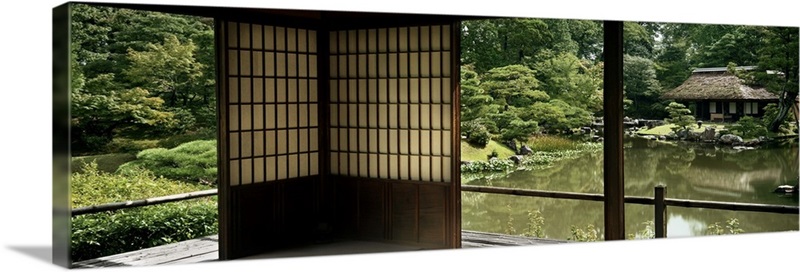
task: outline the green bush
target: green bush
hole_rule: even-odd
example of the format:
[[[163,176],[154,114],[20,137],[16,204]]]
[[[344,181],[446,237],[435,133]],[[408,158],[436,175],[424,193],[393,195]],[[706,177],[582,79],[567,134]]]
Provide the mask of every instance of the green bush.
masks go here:
[[[463,128],[465,133],[467,137],[467,142],[475,146],[484,147],[488,144],[491,139],[491,135],[487,128],[483,125],[476,122],[468,122],[468,124],[465,124]]]
[[[111,142],[106,145],[105,149],[107,153],[136,153],[148,149],[155,148],[159,147],[159,140],[137,140],[126,138],[114,138]]]
[[[121,211],[77,216],[72,219],[71,256],[73,262],[142,249],[215,234],[218,230],[217,223],[217,209],[216,200],[193,200],[125,210]]]
[[[529,147],[535,152],[537,151],[552,152],[570,150],[576,149],[578,147],[576,142],[572,140],[561,137],[548,135],[541,135],[536,137],[532,137],[529,141]]]
[[[515,168],[515,164],[513,161],[504,159],[494,159],[487,161],[474,161],[468,164],[461,165],[461,169],[462,173],[487,172],[500,172],[507,171],[511,170]]]
[[[603,239],[600,233],[601,231],[592,224],[590,224],[584,229],[583,229],[574,225],[570,226],[571,237],[566,240],[576,241],[581,242],[589,242],[602,241]]]
[[[124,164],[119,167],[118,173],[123,174],[138,171],[138,169],[146,169],[153,172],[156,176],[162,176],[169,179],[198,182],[207,182],[216,180],[217,170],[216,140],[202,140],[185,143],[171,149],[159,148],[144,150],[137,154],[137,160]]]
[[[761,124],[758,120],[750,116],[744,116],[734,125],[730,129],[736,132],[735,134],[745,139],[756,138],[759,136],[767,136],[767,131],[766,127]]]
[[[77,261],[115,254],[215,234],[217,230],[217,207],[215,197],[198,199],[138,208],[125,209],[121,211],[82,215],[72,218],[71,258]],[[133,171],[127,175],[111,174],[98,170],[96,162],[85,165],[82,171],[72,174],[70,181],[71,202],[72,208],[129,200],[135,200],[209,189],[210,187],[174,181],[156,177],[148,170]]]
[[[216,140],[216,130],[212,129],[202,129],[197,131],[189,132],[182,134],[170,136],[166,138],[162,139],[158,142],[158,147],[166,148],[169,149],[174,148],[184,143],[200,140]]]
[[[732,218],[727,220],[725,226],[721,226],[719,222],[712,224],[707,227],[706,235],[720,235],[739,234],[744,233],[743,229],[739,228],[739,222],[737,218]]]

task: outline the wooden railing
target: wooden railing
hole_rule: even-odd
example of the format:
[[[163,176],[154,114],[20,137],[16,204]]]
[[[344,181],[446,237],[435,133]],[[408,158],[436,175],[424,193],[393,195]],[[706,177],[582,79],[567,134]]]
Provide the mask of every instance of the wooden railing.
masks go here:
[[[656,238],[666,237],[667,206],[694,208],[703,208],[736,211],[744,211],[786,214],[796,214],[800,213],[798,206],[775,205],[746,203],[691,200],[666,198],[666,187],[660,185],[655,187],[654,197],[624,196],[624,203],[629,204],[654,205],[654,221]],[[217,195],[218,189],[207,190],[138,200],[110,203],[76,208],[71,211],[71,216],[75,216],[129,208],[147,206]],[[466,185],[461,185],[461,192],[472,192],[547,198],[594,201],[604,202],[604,196],[600,194],[565,192],[538,190]]]
[[[218,189],[211,189],[209,190],[199,191],[151,198],[139,200],[127,201],[102,204],[82,207],[71,210],[71,216],[75,216],[103,212],[108,211],[112,211],[129,208],[147,206],[192,199],[217,195]]]
[[[654,205],[654,221],[656,238],[662,238],[667,236],[666,224],[667,222],[666,215],[667,206],[694,208],[703,208],[736,211],[744,211],[761,212],[783,214],[798,214],[800,210],[797,206],[776,205],[732,202],[702,201],[698,200],[676,199],[666,198],[666,187],[660,185],[655,187],[655,197],[625,196],[623,201],[627,204]],[[565,192],[507,188],[466,185],[461,185],[461,192],[473,192],[548,198],[594,201],[604,201],[604,196],[601,194],[596,194]]]

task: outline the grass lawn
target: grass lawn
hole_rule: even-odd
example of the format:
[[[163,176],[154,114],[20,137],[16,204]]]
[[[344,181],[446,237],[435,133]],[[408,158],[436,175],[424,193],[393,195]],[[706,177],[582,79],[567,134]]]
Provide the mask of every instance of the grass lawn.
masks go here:
[[[136,159],[136,155],[127,153],[113,153],[111,154],[107,154],[77,157],[73,157],[71,163],[72,172],[80,172],[84,164],[95,160],[98,165],[98,170],[109,173],[115,172],[119,166],[127,162],[132,161]]]
[[[500,159],[505,159],[515,154],[515,152],[508,147],[492,140],[483,148],[472,145],[463,140],[461,142],[461,160],[470,161],[486,161],[488,157],[487,156],[492,153],[493,150],[497,152]]]

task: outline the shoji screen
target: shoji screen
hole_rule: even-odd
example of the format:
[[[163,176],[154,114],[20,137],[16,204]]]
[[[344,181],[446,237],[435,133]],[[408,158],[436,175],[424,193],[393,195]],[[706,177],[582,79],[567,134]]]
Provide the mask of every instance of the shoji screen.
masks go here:
[[[325,205],[316,193],[320,191],[319,163],[320,159],[320,129],[317,32],[312,30],[249,23],[217,21],[217,51],[221,60],[218,65],[220,116],[220,182],[220,256],[224,259],[240,257],[303,242],[315,238],[311,234],[323,220],[318,207]]]
[[[439,182],[450,182],[451,144],[451,80],[450,25],[339,31],[330,33],[330,126],[331,174],[338,175],[371,178]]]
[[[317,175],[319,155],[318,141],[317,60],[316,31],[243,23],[228,22],[227,28],[228,59],[227,72],[228,134],[229,184],[234,186]]]
[[[461,196],[454,193],[452,182],[453,150],[453,107],[453,60],[451,25],[421,26],[329,31],[329,138],[329,174],[337,189],[336,202],[340,227],[352,231],[350,235],[368,239],[387,240],[417,244],[427,247],[451,247],[458,244],[458,238],[452,238],[456,224],[448,220],[456,214],[454,198]]]

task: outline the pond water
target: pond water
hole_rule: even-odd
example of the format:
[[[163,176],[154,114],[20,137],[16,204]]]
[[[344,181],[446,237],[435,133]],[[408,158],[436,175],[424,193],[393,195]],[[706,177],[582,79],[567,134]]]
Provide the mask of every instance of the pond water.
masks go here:
[[[667,198],[788,205],[798,206],[798,198],[772,193],[777,186],[785,184],[798,184],[798,149],[796,141],[752,150],[735,150],[730,147],[716,147],[712,145],[681,143],[667,143],[635,138],[625,140],[624,158],[625,196],[653,196],[654,185],[665,184]],[[540,211],[544,219],[543,231],[547,238],[564,239],[571,237],[570,226],[585,228],[591,224],[603,231],[603,202],[570,200],[462,192],[462,229],[506,234],[513,229],[518,235],[526,229],[529,211]],[[544,170],[518,171],[501,178],[474,180],[464,184],[475,185],[587,193],[603,193],[603,151],[585,154],[577,158],[556,162],[553,167]],[[668,207],[667,237],[704,236],[708,226],[717,223],[724,227],[726,221],[732,218],[738,219],[740,228],[746,233],[798,230],[798,215],[792,215],[690,208]],[[625,204],[626,232],[630,234],[644,229],[646,220],[653,221],[653,206],[632,204]]]

